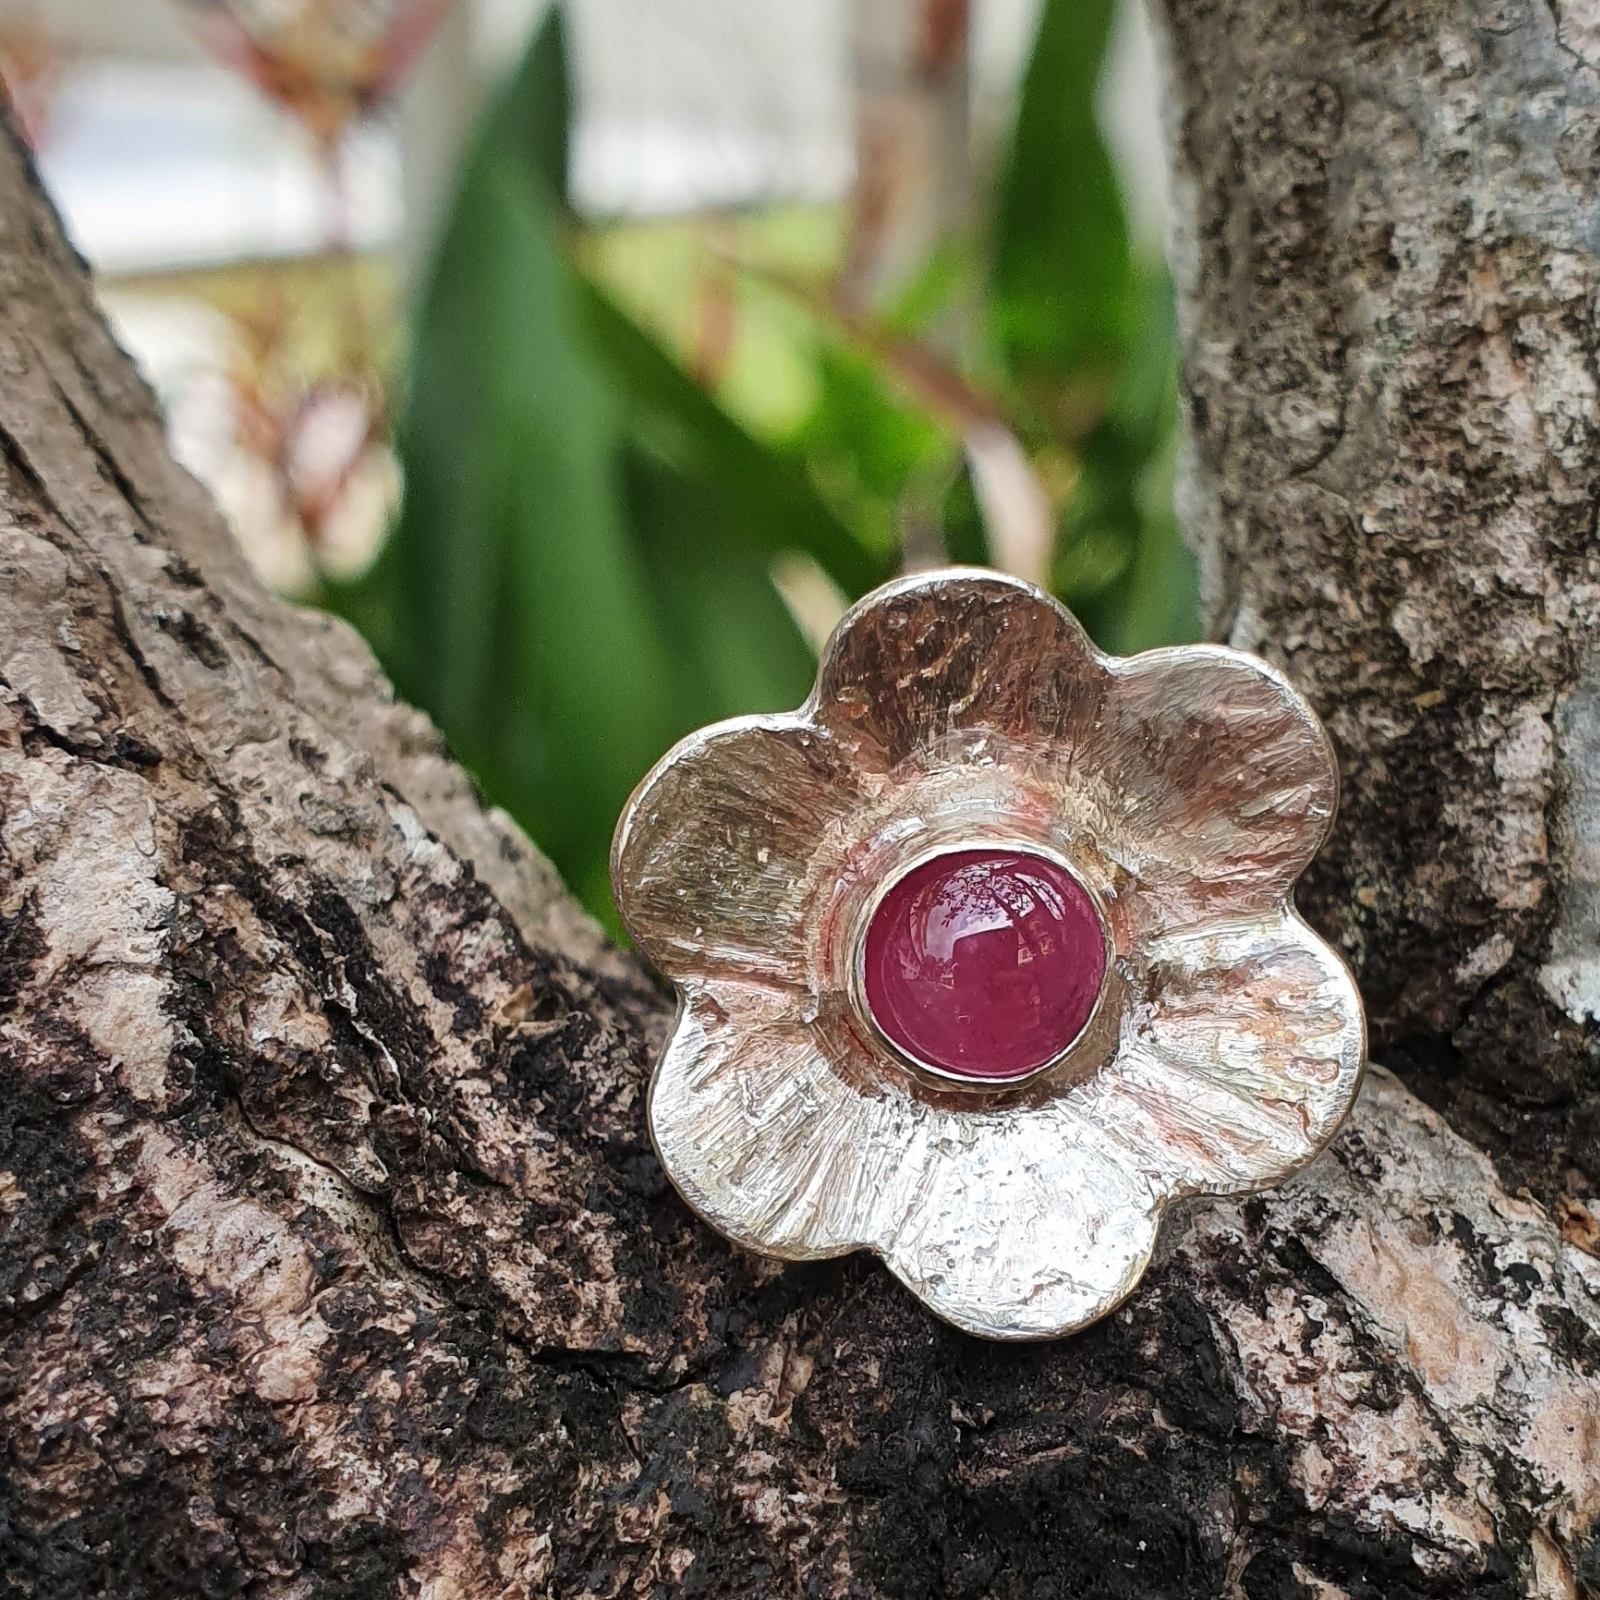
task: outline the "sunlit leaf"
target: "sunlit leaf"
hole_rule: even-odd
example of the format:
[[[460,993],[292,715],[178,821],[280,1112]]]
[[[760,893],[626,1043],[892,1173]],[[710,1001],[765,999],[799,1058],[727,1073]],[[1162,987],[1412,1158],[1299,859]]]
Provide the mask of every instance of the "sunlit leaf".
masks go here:
[[[625,408],[636,439],[685,476],[699,477],[727,510],[740,518],[739,540],[768,555],[799,548],[811,555],[840,587],[855,595],[881,579],[887,570],[881,556],[873,556],[810,483],[803,470],[763,445],[729,415],[660,345],[593,284],[584,285],[583,302],[590,342],[609,372],[619,404]]]
[[[958,456],[959,447],[946,423],[933,417],[925,406],[909,398],[871,356],[837,343],[832,334],[822,334],[817,344],[818,404],[792,442],[831,505],[840,509],[886,566],[898,557],[908,505],[921,494],[933,505]]]

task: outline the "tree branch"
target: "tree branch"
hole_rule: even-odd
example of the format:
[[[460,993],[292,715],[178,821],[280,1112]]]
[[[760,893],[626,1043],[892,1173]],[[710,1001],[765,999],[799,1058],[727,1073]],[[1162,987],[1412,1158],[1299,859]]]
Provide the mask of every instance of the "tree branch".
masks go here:
[[[636,1595],[883,1597],[1577,1595],[1600,1580],[1600,1272],[1577,1209],[1561,1228],[1381,1073],[1333,1153],[1281,1193],[1193,1210],[1136,1298],[1106,1324],[1054,1347],[985,1347],[935,1324],[867,1260],[787,1270],[730,1251],[696,1225],[664,1184],[646,1139],[640,1096],[666,1007],[644,976],[598,941],[509,822],[483,811],[420,717],[394,704],[362,645],[342,625],[291,610],[256,587],[197,488],[167,461],[152,401],[105,331],[13,138],[0,156],[0,936],[0,1592],[37,1596]]]

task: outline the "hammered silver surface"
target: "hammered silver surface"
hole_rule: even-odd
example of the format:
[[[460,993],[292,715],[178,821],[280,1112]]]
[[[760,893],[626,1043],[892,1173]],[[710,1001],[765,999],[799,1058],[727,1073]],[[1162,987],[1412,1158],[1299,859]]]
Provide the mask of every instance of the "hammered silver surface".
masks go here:
[[[680,1017],[651,1083],[650,1128],[667,1173],[698,1213],[742,1245],[790,1260],[871,1249],[935,1311],[960,1327],[998,1339],[1057,1336],[1104,1314],[1129,1293],[1150,1257],[1162,1208],[1177,1196],[1236,1193],[1277,1181],[1316,1155],[1352,1104],[1365,1057],[1361,1005],[1344,963],[1292,913],[1291,888],[1325,836],[1337,799],[1332,750],[1315,716],[1280,674],[1237,652],[1197,645],[1122,660],[1099,654],[1064,609],[1029,584],[959,569],[898,580],[855,606],[829,642],[813,697],[796,713],[724,723],[685,739],[643,781],[619,824],[612,865],[617,901],[636,943],[680,988]],[[954,1093],[918,1080],[864,1025],[851,1000],[851,966],[875,892],[933,846],[1001,841],[1042,847],[1065,857],[1105,905],[1115,951],[1110,990],[1093,1029],[1060,1064],[1018,1090]]]

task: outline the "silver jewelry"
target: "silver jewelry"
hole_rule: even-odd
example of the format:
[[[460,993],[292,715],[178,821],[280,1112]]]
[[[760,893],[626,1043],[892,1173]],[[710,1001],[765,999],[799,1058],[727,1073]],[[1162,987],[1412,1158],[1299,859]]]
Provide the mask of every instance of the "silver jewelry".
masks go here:
[[[1202,644],[1119,658],[1101,654],[1060,604],[1032,586],[994,573],[953,568],[892,581],[854,606],[827,644],[813,695],[793,714],[734,719],[685,738],[643,780],[620,819],[612,857],[616,900],[638,946],[678,988],[680,1013],[651,1083],[649,1122],[664,1168],[692,1208],[740,1245],[791,1261],[871,1249],[933,1310],[964,1330],[1004,1340],[1059,1336],[1107,1313],[1133,1289],[1150,1258],[1163,1208],[1181,1196],[1234,1194],[1278,1182],[1316,1156],[1354,1101],[1365,1058],[1363,1011],[1346,965],[1294,912],[1291,891],[1333,821],[1338,783],[1331,744],[1316,716],[1280,673],[1244,653]]]

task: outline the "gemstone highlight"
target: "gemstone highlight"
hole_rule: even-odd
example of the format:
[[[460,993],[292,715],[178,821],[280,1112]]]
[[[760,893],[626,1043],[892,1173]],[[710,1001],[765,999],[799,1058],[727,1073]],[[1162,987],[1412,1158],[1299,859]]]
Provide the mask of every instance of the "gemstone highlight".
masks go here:
[[[1047,857],[1019,849],[968,849],[935,856],[915,867],[888,889],[873,914],[864,939],[864,1001],[878,1030],[907,1057],[948,1074],[986,1084],[1025,1077],[1061,1054],[1080,1034],[1094,1011],[1107,971],[1105,924],[1091,895],[1066,868]]]

